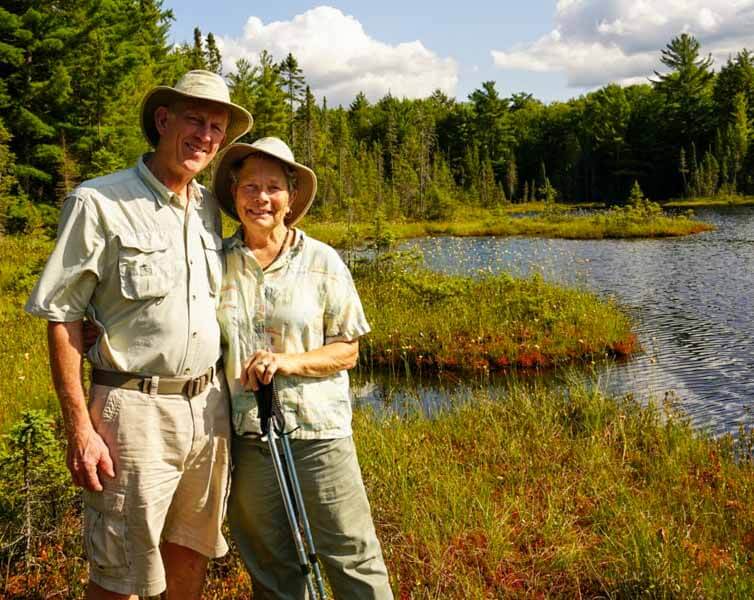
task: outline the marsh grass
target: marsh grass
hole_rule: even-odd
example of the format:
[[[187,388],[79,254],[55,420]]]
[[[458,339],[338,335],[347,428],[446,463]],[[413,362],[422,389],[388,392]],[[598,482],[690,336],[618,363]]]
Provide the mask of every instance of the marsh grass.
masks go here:
[[[691,208],[698,207],[729,206],[750,206],[754,205],[754,196],[737,194],[722,194],[717,196],[687,198],[675,199],[663,204],[666,207],[687,207]]]
[[[363,475],[396,597],[405,599],[532,598],[662,598],[749,599],[754,593],[754,479],[751,432],[742,432],[738,442],[729,437],[713,439],[694,430],[676,409],[672,397],[644,408],[630,398],[612,399],[595,389],[574,384],[558,390],[520,384],[506,391],[478,390],[472,398],[451,396],[451,407],[429,419],[418,410],[403,416],[361,408],[355,410],[354,429]],[[0,596],[10,598],[80,597],[87,572],[79,544],[80,507],[74,500],[57,517],[58,527],[39,537],[27,562],[0,553],[3,563]],[[204,598],[250,598],[249,581],[233,548],[230,555],[212,563]],[[49,494],[38,499],[40,505],[57,500]]]
[[[387,234],[396,239],[402,239],[436,235],[451,236],[520,236],[583,239],[652,238],[684,236],[714,229],[712,225],[699,221],[689,214],[671,216],[663,214],[659,205],[651,202],[639,207],[629,206],[591,212],[585,214],[557,205],[510,205],[520,211],[542,211],[534,214],[517,217],[510,216],[514,210],[489,212],[476,211],[457,221],[389,222],[384,226]],[[311,236],[337,247],[358,246],[373,240],[375,228],[373,223],[318,222],[313,220],[305,223],[304,228]]]
[[[641,407],[629,398],[613,400],[596,390],[574,385],[561,391],[518,386],[500,397],[489,391],[479,391],[476,398],[430,420],[419,414],[400,418],[364,410],[356,413],[355,432],[362,468],[395,590],[400,598],[506,598],[529,597],[598,598],[750,598],[754,593],[754,513],[754,478],[749,455],[736,461],[736,444],[729,438],[714,440],[696,432],[671,405]]]
[[[523,279],[504,274],[475,277],[452,276],[428,271],[420,266],[419,258],[403,253],[389,253],[353,266],[354,278],[373,332],[360,343],[362,367],[386,367],[394,371],[415,370],[495,371],[503,369],[545,367],[576,360],[590,360],[607,355],[627,355],[638,348],[629,317],[612,300],[604,300],[589,292],[561,287],[546,282],[538,275]]]

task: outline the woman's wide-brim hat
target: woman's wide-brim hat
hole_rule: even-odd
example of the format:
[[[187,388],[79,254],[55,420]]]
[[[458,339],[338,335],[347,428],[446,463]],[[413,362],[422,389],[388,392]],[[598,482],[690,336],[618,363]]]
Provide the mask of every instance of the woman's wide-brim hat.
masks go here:
[[[294,168],[297,173],[297,181],[296,198],[291,207],[291,211],[286,217],[285,222],[287,226],[292,227],[301,220],[308,211],[315,197],[317,186],[316,175],[310,168],[295,161],[294,156],[288,145],[280,139],[275,137],[264,137],[251,144],[243,143],[236,143],[227,147],[218,159],[213,179],[213,186],[215,195],[222,209],[235,220],[240,221],[236,211],[232,188],[233,184],[232,171],[252,155],[259,155],[276,159]]]
[[[141,118],[142,129],[147,139],[153,147],[157,146],[160,136],[155,123],[154,113],[158,107],[170,105],[174,101],[184,99],[192,99],[209,101],[227,107],[230,112],[230,118],[222,148],[233,142],[250,130],[253,123],[253,119],[250,113],[242,107],[230,101],[230,95],[226,84],[222,77],[213,72],[202,70],[193,70],[184,74],[173,87],[165,86],[156,86],[145,96],[142,103]]]

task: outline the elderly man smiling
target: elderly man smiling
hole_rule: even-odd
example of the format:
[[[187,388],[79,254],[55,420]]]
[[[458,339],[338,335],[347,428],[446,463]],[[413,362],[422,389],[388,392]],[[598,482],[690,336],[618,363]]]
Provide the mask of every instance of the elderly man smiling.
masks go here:
[[[192,179],[207,167],[220,148],[247,132],[253,123],[248,111],[230,102],[227,88],[221,77],[206,71],[190,71],[173,87],[159,86],[147,93],[142,106],[142,127],[155,152],[142,156],[135,167],[83,183],[67,197],[61,216],[56,246],[27,304],[27,311],[47,320],[52,377],[61,404],[68,440],[68,464],[74,483],[84,488],[84,539],[91,570],[87,598],[123,598],[156,595],[167,589],[170,598],[200,598],[208,558],[223,555],[228,548],[221,532],[229,475],[229,423],[227,390],[219,369],[220,335],[214,312],[221,279],[221,244],[219,215],[214,196]],[[102,329],[88,356],[94,369],[88,407],[82,385],[83,319],[86,315]]]

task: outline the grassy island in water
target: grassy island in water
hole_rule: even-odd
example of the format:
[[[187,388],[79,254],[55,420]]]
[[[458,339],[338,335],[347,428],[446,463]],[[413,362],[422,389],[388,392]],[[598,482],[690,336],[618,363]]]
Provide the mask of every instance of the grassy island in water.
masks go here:
[[[632,205],[607,209],[594,209],[589,205],[574,206],[533,203],[522,205],[512,204],[496,211],[476,211],[457,220],[385,223],[381,223],[307,222],[304,227],[310,235],[337,247],[357,246],[380,237],[400,239],[437,235],[458,236],[521,236],[578,239],[656,238],[685,236],[712,230],[714,226],[695,219],[690,212],[678,215],[666,215],[659,204],[642,199]]]
[[[372,331],[360,344],[362,363],[369,366],[386,366],[393,370],[428,371],[492,371],[511,368],[545,367],[581,359],[590,360],[596,356],[629,354],[636,349],[636,339],[631,330],[630,320],[613,301],[606,301],[589,292],[564,288],[546,282],[538,275],[523,279],[503,274],[476,278],[445,275],[425,270],[401,254],[387,254],[353,268],[355,279]]]

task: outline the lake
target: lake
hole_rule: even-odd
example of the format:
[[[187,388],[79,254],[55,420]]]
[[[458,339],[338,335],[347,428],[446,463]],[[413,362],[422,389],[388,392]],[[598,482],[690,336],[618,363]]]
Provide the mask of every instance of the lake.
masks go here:
[[[697,426],[718,434],[736,431],[741,423],[754,424],[754,316],[751,287],[754,282],[754,207],[698,209],[698,217],[717,226],[715,231],[682,238],[642,240],[573,240],[530,238],[472,238],[432,237],[404,241],[400,249],[416,248],[422,251],[428,268],[449,273],[468,274],[503,271],[524,276],[538,271],[549,281],[586,288],[605,296],[613,296],[633,316],[637,333],[644,351],[626,362],[608,363],[598,368],[600,380],[611,393],[631,393],[645,400],[651,397],[660,400],[670,392]],[[447,386],[424,382],[414,389],[425,405],[441,404]],[[360,382],[356,398],[384,397],[386,386],[375,381]]]

